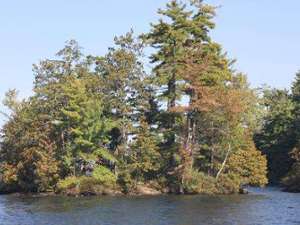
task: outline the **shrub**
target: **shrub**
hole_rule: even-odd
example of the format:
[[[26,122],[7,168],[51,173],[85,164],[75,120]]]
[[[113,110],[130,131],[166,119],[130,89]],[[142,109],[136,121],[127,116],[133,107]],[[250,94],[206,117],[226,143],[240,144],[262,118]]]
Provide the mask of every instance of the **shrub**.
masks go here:
[[[229,159],[228,164],[228,169],[230,174],[234,174],[238,175],[240,179],[240,183],[244,185],[261,186],[265,186],[268,182],[266,174],[267,172],[267,162],[265,157],[259,151],[254,148],[256,147],[252,147],[245,150],[239,150],[232,155]],[[238,178],[233,178],[236,179]],[[232,175],[231,176],[232,179]]]
[[[130,174],[127,170],[125,170],[121,172],[118,177],[118,185],[119,183],[121,187],[123,192],[125,193],[129,193],[133,188],[134,190],[135,184],[135,183]]]
[[[79,177],[71,176],[59,181],[57,184],[56,189],[57,192],[71,195],[88,194],[102,194],[108,191],[108,189],[113,190],[117,189],[116,188],[116,181],[117,181],[116,177],[110,170],[105,167],[101,166],[97,166],[94,170],[91,177],[83,176]]]
[[[18,185],[17,180],[16,169],[13,167],[7,164],[5,164],[0,166],[0,193],[7,193],[14,192],[18,190]]]
[[[285,190],[287,191],[294,192],[300,192],[300,163],[295,163],[289,173],[283,178],[281,182],[285,186]]]
[[[187,171],[185,175],[184,185],[184,189],[185,193],[190,194],[212,194],[217,192],[216,186],[216,182],[215,178],[210,176],[206,175],[205,174],[192,169],[191,169]]]
[[[224,174],[219,177],[217,184],[218,192],[221,194],[231,194],[238,193],[240,190],[241,184],[241,180],[240,176],[236,174],[231,173],[229,174]]]
[[[99,166],[95,168],[92,174],[92,178],[94,179],[97,184],[101,184],[106,186],[109,187],[114,187],[116,186],[117,178],[109,169],[103,166]]]
[[[95,190],[96,189],[95,187],[99,185],[102,186],[101,182],[96,180],[95,178],[91,177],[82,176],[80,179],[79,190],[80,194],[88,195],[93,194],[97,194]]]
[[[56,190],[59,192],[64,192],[68,190],[69,189],[75,188],[79,188],[80,183],[81,181],[80,182],[80,177],[71,176],[69,177],[64,178],[66,179],[61,180],[57,183]]]

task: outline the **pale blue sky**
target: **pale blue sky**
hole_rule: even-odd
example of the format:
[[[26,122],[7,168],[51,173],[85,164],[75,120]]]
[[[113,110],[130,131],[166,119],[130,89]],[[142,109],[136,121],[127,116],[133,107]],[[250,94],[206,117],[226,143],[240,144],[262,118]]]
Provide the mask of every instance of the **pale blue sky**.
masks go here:
[[[104,54],[108,46],[112,44],[113,37],[124,33],[133,28],[137,33],[148,31],[149,23],[157,20],[156,8],[163,7],[167,0],[42,0],[0,0],[0,100],[9,88],[17,88],[22,96],[28,96],[31,92],[33,77],[31,69],[33,64],[46,57],[51,57],[63,46],[65,41],[72,38],[78,40],[81,46],[85,48],[85,53]],[[223,6],[217,11],[218,15],[215,20],[217,24],[216,30],[212,34],[215,40],[223,45],[229,56],[238,60],[236,66],[238,70],[247,74],[251,83],[254,87],[264,83],[277,87],[288,87],[293,79],[296,72],[300,67],[299,55],[300,51],[300,0],[210,0],[206,2]],[[3,119],[0,115],[0,124]],[[0,110],[4,109],[0,105]]]

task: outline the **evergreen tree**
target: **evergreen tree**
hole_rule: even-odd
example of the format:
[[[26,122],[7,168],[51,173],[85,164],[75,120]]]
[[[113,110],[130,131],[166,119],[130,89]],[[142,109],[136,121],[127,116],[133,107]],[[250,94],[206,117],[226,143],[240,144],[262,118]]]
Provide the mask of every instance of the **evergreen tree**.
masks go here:
[[[291,140],[289,144],[294,144],[294,146],[289,152],[286,160],[287,160],[289,164],[288,163],[287,170],[288,172],[281,180],[287,191],[298,192],[300,192],[300,168],[299,139],[300,131],[299,127],[300,123],[300,73],[298,72],[292,86],[292,97],[291,97],[294,104],[293,113],[293,123],[291,127],[293,135],[289,138],[293,138],[292,141]]]
[[[166,18],[166,20],[160,20],[158,24],[152,24],[152,31],[143,36],[151,46],[158,50],[151,57],[151,62],[156,65],[154,69],[157,84],[162,87],[161,94],[161,99],[167,99],[167,112],[163,119],[167,117],[171,118],[163,122],[168,132],[165,133],[167,145],[174,145],[176,132],[176,118],[178,115],[171,110],[176,106],[176,101],[181,99],[182,95],[182,91],[179,84],[184,80],[179,72],[181,65],[182,55],[186,48],[192,48],[194,43],[198,43],[209,42],[210,40],[208,33],[214,26],[212,19],[214,15],[214,8],[204,4],[200,1],[191,1],[190,3],[191,9],[188,9],[187,5],[175,0],[168,3],[165,10],[159,10],[158,13]]]
[[[115,154],[122,157],[129,150],[128,141],[128,137],[134,134],[134,124],[138,122],[140,116],[146,112],[148,107],[148,97],[146,86],[143,82],[146,76],[141,61],[143,47],[142,43],[134,38],[132,31],[123,36],[116,38],[115,39],[116,48],[110,48],[108,53],[103,57],[96,57],[96,73],[100,78],[102,82],[102,90],[105,94],[104,99],[108,113],[118,124],[112,131],[111,136],[112,134],[113,141],[111,146],[115,152]]]
[[[267,112],[263,119],[263,128],[259,132],[255,134],[255,141],[258,149],[259,149],[267,156],[268,162],[268,169],[269,173],[268,175],[271,183],[280,183],[280,181],[290,169],[292,163],[290,158],[289,153],[292,149],[296,143],[295,135],[293,127],[294,125],[294,113],[293,113],[295,106],[287,90],[267,89],[264,92],[264,105]]]
[[[56,149],[49,132],[51,125],[38,113],[36,105],[38,103],[32,100],[29,102],[24,102],[18,106],[18,111],[14,111],[14,113],[10,119],[5,125],[2,130],[1,156],[2,184],[2,189],[7,192],[19,190],[24,191],[32,191],[34,192],[45,191],[54,186],[59,178],[58,173],[58,166],[54,155]]]
[[[131,147],[131,152],[129,158],[129,166],[132,171],[133,177],[137,180],[152,180],[156,178],[161,167],[161,158],[159,150],[158,141],[156,135],[151,132],[149,124],[143,119],[141,119],[139,127],[134,142]]]
[[[141,185],[166,192],[179,193],[237,193],[242,185],[255,185],[262,186],[266,184],[266,159],[255,147],[253,141],[253,132],[257,131],[258,117],[256,113],[259,109],[255,92],[248,86],[246,76],[235,72],[232,67],[233,62],[223,51],[221,46],[211,40],[209,33],[213,27],[214,7],[205,4],[200,0],[191,0],[186,3],[173,0],[159,13],[163,18],[157,24],[153,24],[150,32],[135,38],[132,31],[115,39],[115,45],[103,56],[84,56],[78,43],[73,40],[67,42],[65,47],[59,51],[54,60],[46,59],[34,65],[34,93],[29,99],[17,101],[17,93],[14,89],[8,92],[4,102],[10,110],[7,116],[7,121],[1,130],[0,151],[0,192],[22,191],[39,192],[53,190],[70,195],[89,194],[99,194],[117,192],[138,192]],[[293,98],[286,92],[276,91],[267,97],[264,105],[268,110],[263,128],[256,136],[256,144],[270,160],[269,168],[273,169],[276,160],[289,160],[288,164],[292,169],[284,181],[288,185],[293,187],[298,180],[298,161],[297,152],[291,157],[286,157],[292,147],[297,147],[298,128],[294,119],[298,109],[298,80],[293,86]],[[153,69],[149,74],[144,68],[145,60],[143,51],[146,43],[156,51],[150,56]],[[276,150],[285,145],[284,151]]]

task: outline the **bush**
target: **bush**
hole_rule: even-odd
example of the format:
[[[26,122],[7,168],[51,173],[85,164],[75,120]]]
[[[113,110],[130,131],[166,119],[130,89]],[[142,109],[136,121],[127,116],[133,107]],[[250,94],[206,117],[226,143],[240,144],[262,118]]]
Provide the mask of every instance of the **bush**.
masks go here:
[[[204,174],[204,173],[199,172],[192,169],[191,169],[186,172],[184,183],[184,189],[185,193],[190,194],[213,194],[217,192],[216,186],[216,182],[215,178]]]
[[[0,193],[8,193],[17,191],[19,189],[17,180],[18,181],[15,168],[7,164],[0,166]]]
[[[94,170],[91,177],[83,176],[79,177],[71,176],[59,181],[57,184],[56,191],[59,193],[64,193],[69,195],[92,194],[103,194],[107,192],[108,192],[108,190],[112,191],[116,189],[116,181],[117,181],[116,177],[110,170],[105,167],[101,166],[97,166]]]
[[[134,190],[135,184],[135,183],[130,174],[126,169],[125,171],[123,171],[119,174],[118,179],[118,185],[119,183],[121,187],[123,192],[125,193],[129,193],[133,188]]]
[[[283,178],[281,182],[284,186],[285,187],[285,191],[294,192],[300,192],[300,163],[295,163],[289,173]]]
[[[68,177],[63,180],[59,181],[57,185],[56,192],[61,193],[68,195],[74,196],[81,195],[94,195],[109,194],[109,193],[113,194],[117,193],[116,183],[105,182],[104,184],[103,181],[102,181],[93,177],[89,177],[85,176],[77,177],[71,176],[73,177]]]
[[[221,194],[230,194],[239,193],[241,186],[241,177],[235,174],[231,173],[229,174],[224,174],[219,177],[217,184],[218,192]]]
[[[103,186],[101,182],[96,179],[92,177],[81,176],[80,181],[79,190],[80,194],[86,195],[101,194],[102,194],[102,190],[99,194],[98,191],[98,187],[96,189],[96,185],[97,186]]]
[[[240,150],[231,155],[228,162],[228,170],[231,175],[231,179],[237,179],[237,177],[233,178],[232,175],[233,173],[239,176],[241,184],[245,185],[260,186],[264,186],[268,183],[267,176],[267,162],[265,157],[258,151],[253,147],[246,150]]]
[[[56,190],[58,192],[64,192],[70,189],[75,189],[73,188],[79,189],[80,181],[81,183],[80,177],[71,176],[69,177],[64,178],[66,179],[61,180],[57,183]]]
[[[92,174],[92,178],[94,178],[94,179],[97,184],[101,184],[106,186],[109,187],[114,187],[116,186],[117,178],[109,169],[103,166],[99,166],[95,168]]]
[[[168,181],[166,177],[165,176],[161,176],[159,177],[155,180],[157,184],[157,189],[161,190],[163,192],[169,192],[169,189],[167,183],[168,185]]]
[[[241,179],[238,175],[231,173],[233,174],[222,174],[217,181],[215,177],[213,177],[205,174],[191,169],[191,170],[187,171],[185,176],[184,185],[184,189],[185,193],[190,194],[230,194],[239,193],[241,184]]]

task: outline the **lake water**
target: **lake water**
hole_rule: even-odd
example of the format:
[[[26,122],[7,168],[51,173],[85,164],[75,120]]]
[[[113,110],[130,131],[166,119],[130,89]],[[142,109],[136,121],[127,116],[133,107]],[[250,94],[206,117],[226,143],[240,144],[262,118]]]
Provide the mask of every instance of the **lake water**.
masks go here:
[[[300,224],[300,194],[287,193],[281,192],[275,188],[268,188],[264,189],[250,189],[251,194],[247,195],[219,196],[169,196],[147,197],[85,197],[81,198],[63,197],[30,197],[0,196],[0,224],[5,225],[120,225],[228,225],[260,225],[276,224],[281,225]]]

